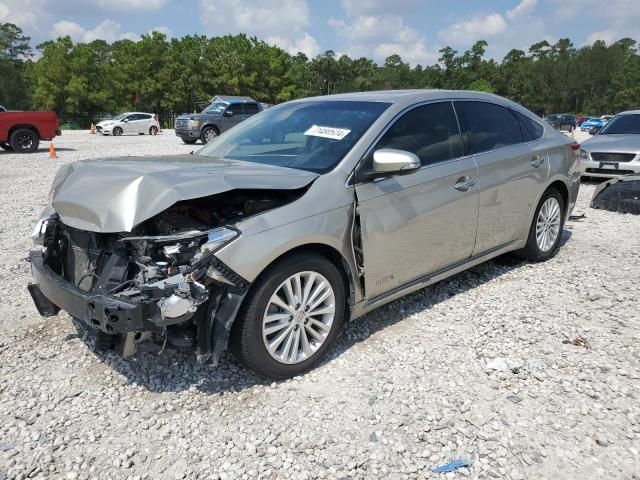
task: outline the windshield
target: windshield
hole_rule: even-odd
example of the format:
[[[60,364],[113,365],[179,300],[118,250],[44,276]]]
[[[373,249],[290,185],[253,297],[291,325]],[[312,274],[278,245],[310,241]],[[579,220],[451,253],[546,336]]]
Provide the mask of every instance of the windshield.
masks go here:
[[[600,132],[600,134],[640,134],[640,114],[630,114],[624,115],[617,116],[610,120]]]
[[[321,173],[329,171],[343,158],[377,118],[389,107],[389,103],[350,101],[305,101],[285,104],[271,108],[253,117],[219,137],[198,151],[196,155],[201,155],[253,162],[306,170]]]
[[[120,114],[111,118],[111,120],[117,121],[120,120],[124,119],[125,117],[129,115],[129,113],[124,113]]]
[[[201,113],[216,114],[222,114],[227,106],[227,104],[222,102],[215,102],[205,107]]]

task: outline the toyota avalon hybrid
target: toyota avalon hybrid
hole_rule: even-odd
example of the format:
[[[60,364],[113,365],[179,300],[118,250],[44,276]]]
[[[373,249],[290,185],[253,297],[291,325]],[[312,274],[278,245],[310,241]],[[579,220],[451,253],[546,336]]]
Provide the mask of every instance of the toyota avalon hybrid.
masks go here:
[[[512,250],[533,262],[547,260],[557,252],[564,223],[576,200],[580,176],[576,144],[520,105],[491,94],[458,91],[417,90],[357,93],[302,99],[275,106],[248,119],[191,155],[109,158],[75,162],[61,167],[53,182],[49,206],[35,227],[30,258],[34,280],[29,289],[38,311],[48,317],[63,310],[96,331],[98,345],[132,355],[139,342],[150,340],[193,351],[199,361],[217,361],[228,346],[241,362],[267,378],[289,378],[310,369],[328,352],[344,324],[386,303]]]

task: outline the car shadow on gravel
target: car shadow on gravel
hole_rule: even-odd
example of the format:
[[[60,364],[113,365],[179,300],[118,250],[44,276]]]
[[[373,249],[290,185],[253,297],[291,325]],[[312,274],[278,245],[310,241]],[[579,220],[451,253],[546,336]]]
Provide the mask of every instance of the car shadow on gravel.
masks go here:
[[[95,346],[95,337],[82,321],[73,320],[77,335],[68,336],[67,341],[79,337],[88,349],[93,351],[97,359],[126,378],[128,384],[141,386],[151,392],[158,393],[180,392],[186,390],[195,390],[205,394],[220,394],[226,392],[239,392],[257,385],[270,385],[272,381],[261,377],[237,363],[231,354],[225,352],[217,368],[210,364],[199,364],[192,352],[182,352],[168,348],[163,350],[160,345],[152,343],[141,344],[139,351],[132,357],[125,359],[112,351],[96,351]],[[405,320],[414,314],[423,313],[454,296],[473,289],[528,264],[513,254],[506,254],[376,309],[363,317],[346,325],[336,344],[323,359],[316,368],[321,367],[337,358],[345,352],[378,332]],[[572,235],[568,224],[561,235],[561,246],[565,244]]]

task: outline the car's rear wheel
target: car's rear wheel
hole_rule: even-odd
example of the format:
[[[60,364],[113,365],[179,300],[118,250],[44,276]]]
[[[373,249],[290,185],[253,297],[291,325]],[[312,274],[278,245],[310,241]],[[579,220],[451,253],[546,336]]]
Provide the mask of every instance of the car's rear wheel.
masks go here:
[[[39,136],[35,131],[28,129],[18,129],[12,133],[10,139],[10,147],[17,153],[31,153],[37,151],[39,144]]]
[[[217,130],[213,127],[206,127],[202,130],[200,138],[203,144],[206,144],[214,140],[219,134]]]
[[[232,333],[232,349],[236,357],[245,365],[263,376],[276,379],[290,378],[311,369],[322,357],[335,341],[344,321],[346,296],[344,282],[339,271],[329,260],[320,256],[296,255],[280,262],[263,274],[253,286],[244,304]]]
[[[151,126],[149,130],[149,134],[152,135],[157,135],[158,131],[158,128],[155,126]]]
[[[183,142],[190,145],[195,144],[198,139],[188,138],[182,138]]]
[[[559,247],[561,234],[564,225],[565,217],[565,203],[561,194],[554,188],[549,188],[543,195],[537,207],[530,230],[525,248],[519,252],[523,257],[530,261],[538,262],[547,260],[555,255]]]
[[[115,136],[119,136],[123,134],[123,129],[120,127],[114,127],[112,131],[113,135]]]

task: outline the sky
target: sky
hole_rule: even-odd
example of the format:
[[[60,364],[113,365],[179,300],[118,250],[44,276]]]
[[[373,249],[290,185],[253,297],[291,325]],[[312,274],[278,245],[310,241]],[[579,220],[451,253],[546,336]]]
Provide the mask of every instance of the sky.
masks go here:
[[[577,48],[600,38],[609,43],[624,37],[630,37],[640,41],[640,0],[335,0],[0,0],[0,22],[14,22],[31,38],[34,46],[39,42],[67,34],[78,42],[88,42],[98,38],[111,42],[123,38],[138,39],[140,35],[156,30],[170,37],[179,37],[189,34],[217,35],[248,33],[293,53],[302,52],[311,57],[330,49],[354,57],[366,56],[382,64],[387,56],[397,53],[410,64],[430,65],[437,62],[439,49],[448,45],[462,52],[481,39],[488,41],[487,56],[500,60],[512,48],[527,49],[531,44],[543,40],[553,41],[569,37]]]

